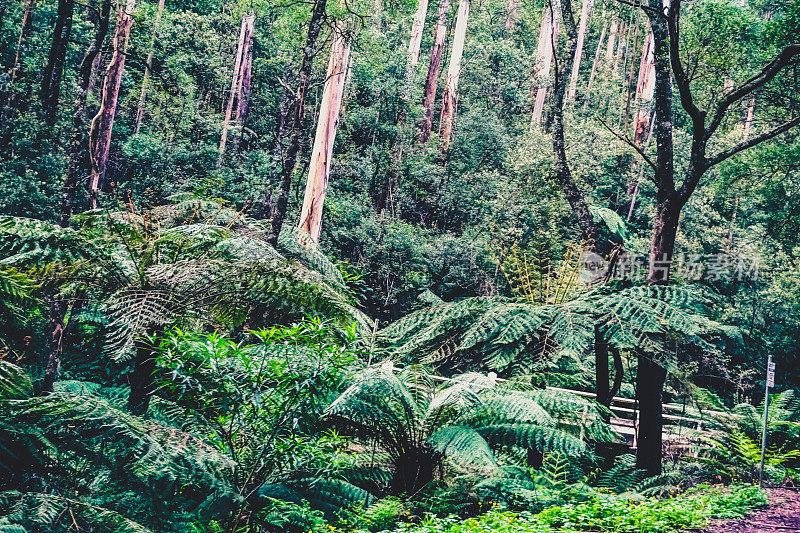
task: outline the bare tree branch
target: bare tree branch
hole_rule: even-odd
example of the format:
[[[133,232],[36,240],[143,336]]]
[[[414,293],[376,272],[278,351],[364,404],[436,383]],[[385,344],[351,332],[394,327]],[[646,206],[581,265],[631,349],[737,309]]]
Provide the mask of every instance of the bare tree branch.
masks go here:
[[[694,130],[701,133],[705,133],[705,112],[700,110],[695,103],[691,92],[690,81],[684,69],[682,61],[680,57],[680,45],[679,22],[681,4],[681,0],[672,0],[668,13],[667,24],[670,41],[670,56],[672,68],[676,83],[678,87],[681,104],[692,120]]]
[[[642,148],[635,143],[631,140],[613,130],[605,121],[598,117],[597,119],[610,133],[623,142],[629,146],[635,149],[636,151],[649,166],[653,168],[654,171],[657,171],[657,167],[655,163],[649,158]]]
[[[708,140],[713,133],[720,125],[729,107],[736,102],[742,99],[754,91],[770,81],[786,66],[791,62],[794,57],[800,55],[800,44],[793,44],[784,48],[782,52],[768,64],[764,66],[761,72],[747,80],[739,87],[731,92],[719,103],[711,121],[705,133],[705,139]]]
[[[787,131],[800,123],[800,116],[793,119],[770,131],[734,145],[733,147],[720,153],[716,156],[707,160],[706,164],[706,168],[710,168],[715,165],[742,151],[752,147],[777,136]]]

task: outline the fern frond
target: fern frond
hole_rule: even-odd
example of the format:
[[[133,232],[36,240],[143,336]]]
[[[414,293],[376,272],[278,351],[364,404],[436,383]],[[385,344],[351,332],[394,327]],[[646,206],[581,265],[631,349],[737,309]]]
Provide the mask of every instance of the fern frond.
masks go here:
[[[472,428],[464,426],[449,425],[433,433],[427,440],[428,444],[436,451],[444,455],[462,468],[490,471],[498,467],[488,443],[479,432]]]
[[[151,530],[127,518],[116,512],[80,501],[51,494],[33,493],[6,492],[0,494],[0,514],[6,515],[0,518],[0,531],[14,531],[13,526],[22,527],[22,531],[46,529],[51,531],[71,529],[80,525],[90,531],[116,533],[152,533]]]
[[[541,452],[558,452],[573,456],[584,455],[587,451],[585,443],[579,439],[561,430],[547,427],[535,426],[528,424],[493,424],[477,428],[478,433],[482,435],[490,445],[501,445],[510,443],[524,449],[535,449]]]

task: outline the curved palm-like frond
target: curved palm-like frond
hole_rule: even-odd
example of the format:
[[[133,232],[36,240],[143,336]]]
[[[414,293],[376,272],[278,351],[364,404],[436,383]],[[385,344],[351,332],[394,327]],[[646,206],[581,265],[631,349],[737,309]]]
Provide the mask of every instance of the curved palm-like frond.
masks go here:
[[[65,531],[79,527],[98,532],[119,533],[151,533],[150,529],[114,511],[74,499],[43,493],[22,493],[15,491],[0,492],[0,531],[10,533],[18,531],[22,533],[41,530],[54,531]]]
[[[475,430],[490,444],[495,446],[511,444],[524,449],[533,449],[543,452],[558,452],[573,456],[580,456],[587,453],[586,444],[581,440],[559,429],[518,423],[508,423],[504,424],[492,424],[480,427]]]
[[[471,470],[492,471],[498,467],[489,443],[479,431],[471,427],[454,425],[449,425],[433,433],[427,440],[428,444],[434,449],[461,467]]]
[[[710,301],[704,294],[690,287],[649,286],[630,288],[614,292],[595,291],[558,304],[535,305],[519,300],[503,298],[470,298],[456,302],[433,305],[409,315],[380,331],[377,337],[378,344],[394,358],[404,361],[428,361],[437,366],[453,370],[488,369],[507,374],[522,371],[529,371],[545,358],[567,357],[579,361],[594,348],[596,330],[600,332],[606,342],[620,349],[631,350],[657,355],[663,352],[662,342],[667,333],[701,342],[704,336],[721,333],[730,338],[734,332],[702,316]]]
[[[431,381],[420,378],[421,369],[405,370],[396,376],[392,365],[386,364],[369,369],[326,409],[326,416],[333,425],[379,447],[390,455],[395,469],[415,467],[406,463],[411,456],[423,461],[439,462],[445,457],[461,468],[486,472],[498,470],[495,451],[511,447],[522,451],[534,449],[546,452],[558,452],[574,456],[587,454],[587,448],[582,438],[598,440],[615,440],[610,428],[602,429],[604,410],[581,397],[570,403],[560,393],[548,391],[518,391],[499,384],[494,377],[473,373],[460,375],[435,389]],[[556,418],[568,412],[572,415]]]

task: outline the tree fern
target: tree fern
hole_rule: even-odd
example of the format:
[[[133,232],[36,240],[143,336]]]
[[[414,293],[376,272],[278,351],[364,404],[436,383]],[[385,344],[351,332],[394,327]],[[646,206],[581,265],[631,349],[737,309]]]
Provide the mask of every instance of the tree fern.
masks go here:
[[[413,493],[432,478],[434,466],[445,458],[457,467],[467,471],[496,472],[499,467],[496,453],[504,448],[563,453],[574,457],[586,454],[588,449],[579,436],[589,434],[581,427],[602,422],[599,411],[588,408],[589,402],[578,398],[579,405],[588,407],[582,414],[582,421],[571,425],[558,423],[550,409],[537,401],[549,396],[549,391],[518,391],[499,385],[493,377],[475,373],[462,374],[437,389],[424,376],[424,368],[406,369],[397,376],[389,364],[368,369],[325,410],[327,418],[338,430],[355,436],[389,454],[396,471],[402,468],[428,472],[428,478],[418,477],[412,486],[390,484],[388,491],[396,493]],[[568,402],[561,398],[547,398],[550,408],[558,406],[566,411]],[[410,458],[429,464],[426,470],[405,462]]]
[[[376,340],[387,354],[401,361],[426,361],[440,368],[464,370],[491,369],[504,374],[531,370],[545,358],[567,357],[580,361],[594,346],[596,329],[607,343],[621,349],[647,353],[656,356],[664,355],[663,334],[668,332],[701,342],[703,337],[725,329],[702,316],[710,300],[705,295],[692,288],[669,286],[634,287],[614,292],[595,290],[559,304],[535,305],[519,300],[500,298],[470,298],[458,302],[435,305],[409,315],[380,331]]]

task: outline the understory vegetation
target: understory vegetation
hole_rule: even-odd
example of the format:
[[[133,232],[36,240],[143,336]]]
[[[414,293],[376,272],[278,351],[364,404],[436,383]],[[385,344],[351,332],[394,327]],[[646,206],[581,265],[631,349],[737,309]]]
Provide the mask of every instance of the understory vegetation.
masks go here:
[[[794,486],[800,481],[800,58],[800,0],[452,0],[309,0],[17,0],[0,7],[0,533],[426,533],[667,532],[704,529],[712,519],[737,519],[769,504],[767,487]]]

